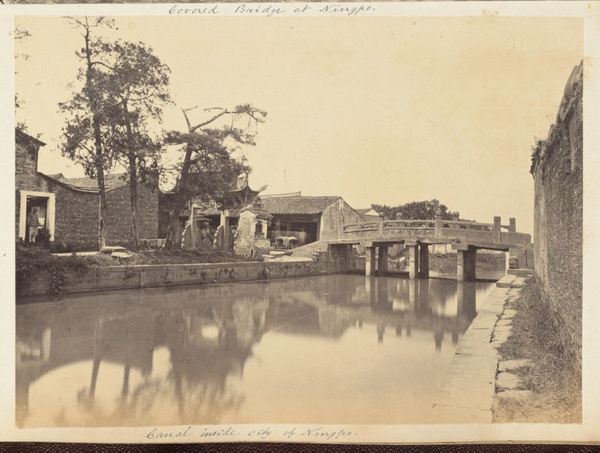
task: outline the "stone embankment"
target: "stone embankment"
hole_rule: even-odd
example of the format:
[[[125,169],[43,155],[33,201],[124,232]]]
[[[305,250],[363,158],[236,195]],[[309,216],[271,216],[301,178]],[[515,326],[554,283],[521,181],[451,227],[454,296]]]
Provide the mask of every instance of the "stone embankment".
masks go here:
[[[66,274],[61,293],[80,293],[111,290],[136,289],[185,285],[196,285],[218,283],[231,283],[241,281],[264,280],[283,278],[292,278],[328,274],[332,269],[332,263],[326,260],[318,261],[306,259],[292,262],[282,261],[189,264],[167,265],[139,265],[100,267],[92,268],[82,274],[73,272]],[[33,276],[21,293],[18,302],[25,297],[51,295],[52,275],[46,271]]]
[[[524,275],[512,275],[508,274],[496,283],[496,287],[480,307],[477,315],[463,337],[446,373],[442,387],[434,399],[433,410],[433,423],[492,423],[494,401],[496,392],[505,393],[509,397],[523,397],[519,378],[510,371],[529,364],[512,361],[502,361],[497,351],[499,346],[507,340],[512,330],[512,320],[516,313],[513,306],[528,276]]]

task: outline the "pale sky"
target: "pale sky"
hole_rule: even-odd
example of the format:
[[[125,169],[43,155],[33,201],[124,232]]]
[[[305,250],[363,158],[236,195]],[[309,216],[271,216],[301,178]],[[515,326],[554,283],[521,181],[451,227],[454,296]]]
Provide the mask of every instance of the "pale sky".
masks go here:
[[[533,180],[529,173],[530,149],[535,137],[545,138],[557,111],[568,76],[583,57],[583,21],[575,18],[425,18],[380,17],[294,18],[176,18],[120,17],[116,34],[126,40],[143,42],[153,47],[156,55],[171,68],[171,91],[177,106],[165,114],[165,129],[186,129],[179,107],[230,107],[247,102],[268,112],[267,122],[259,126],[257,146],[245,152],[253,170],[249,183],[256,188],[268,184],[267,194],[301,190],[304,195],[341,195],[354,208],[367,208],[373,203],[393,205],[436,198],[466,218],[490,223],[499,214],[504,223],[516,216],[518,231],[533,232]],[[58,113],[58,103],[69,98],[68,84],[75,80],[78,63],[73,51],[82,47],[82,37],[62,19],[50,17],[24,17],[16,20],[17,27],[27,30],[33,36],[16,44],[17,53],[29,54],[29,59],[17,63],[16,89],[26,106],[17,116],[48,145],[40,152],[40,172],[82,176],[83,170],[62,158],[57,150],[64,120]]]

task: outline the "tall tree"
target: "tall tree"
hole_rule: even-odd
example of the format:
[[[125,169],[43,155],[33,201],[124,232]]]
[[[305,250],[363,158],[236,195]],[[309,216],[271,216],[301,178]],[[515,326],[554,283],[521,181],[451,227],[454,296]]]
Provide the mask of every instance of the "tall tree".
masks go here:
[[[264,122],[267,113],[248,104],[238,106],[231,110],[220,108],[205,109],[205,112],[218,112],[206,120],[192,125],[188,112],[197,108],[181,109],[187,125],[187,132],[183,133],[175,131],[168,133],[166,141],[169,145],[178,146],[183,155],[182,162],[175,167],[176,179],[174,190],[174,199],[170,212],[170,220],[166,239],[168,249],[179,249],[181,245],[181,235],[180,214],[190,200],[197,199],[206,202],[222,199],[241,173],[250,170],[243,160],[234,158],[233,153],[240,145],[255,145],[254,134],[247,129],[234,127],[234,121],[247,117],[249,126],[252,121],[256,124]],[[224,116],[230,116],[232,120],[231,125],[220,128],[208,127]]]
[[[27,30],[15,28],[14,34],[15,44],[21,42],[25,39],[31,36],[31,35]],[[17,114],[23,107],[24,103],[23,99],[19,95],[19,93],[15,92],[15,110]],[[15,54],[16,66],[18,66],[18,63],[28,60],[29,55],[16,51]],[[24,122],[17,120],[17,127],[23,131],[26,131],[27,128]],[[17,75],[17,71],[15,71],[15,76]]]
[[[106,121],[111,130],[110,141],[106,144],[115,159],[127,168],[130,193],[131,216],[130,245],[131,250],[137,250],[139,242],[137,218],[137,194],[138,180],[145,181],[149,178],[157,178],[157,161],[160,153],[161,145],[148,131],[148,123],[158,124],[161,120],[164,106],[169,102],[168,84],[170,70],[152,53],[152,49],[141,43],[134,43],[118,41],[100,43],[99,52],[103,60],[101,64],[104,70],[99,78],[101,87],[107,98],[105,109]]]
[[[99,197],[98,247],[100,251],[106,244],[106,228],[107,208],[104,173],[106,168],[110,167],[112,161],[109,155],[104,152],[103,142],[109,132],[104,126],[104,94],[98,82],[101,74],[98,68],[102,62],[95,60],[99,51],[100,40],[93,35],[93,30],[100,27],[111,27],[113,22],[103,17],[86,17],[82,18],[68,18],[69,22],[72,27],[80,30],[83,38],[84,47],[75,54],[82,60],[83,66],[80,70],[78,77],[83,83],[82,89],[74,94],[71,100],[60,105],[61,110],[70,115],[64,130],[64,141],[62,149],[62,154],[82,164],[87,175],[96,177],[98,186]]]

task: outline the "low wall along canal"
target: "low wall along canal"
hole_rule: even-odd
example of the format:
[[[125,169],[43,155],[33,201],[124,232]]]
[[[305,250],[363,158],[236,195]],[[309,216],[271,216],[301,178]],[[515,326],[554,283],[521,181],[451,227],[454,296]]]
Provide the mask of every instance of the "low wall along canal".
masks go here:
[[[122,289],[139,289],[155,287],[220,283],[228,283],[245,281],[303,277],[325,274],[337,271],[328,260],[308,260],[304,261],[272,262],[210,263],[175,265],[146,265],[95,267],[84,273],[66,273],[61,293],[81,293]],[[27,286],[21,289],[19,300],[33,296],[43,296],[51,293],[51,275],[47,272],[41,272],[30,277]]]

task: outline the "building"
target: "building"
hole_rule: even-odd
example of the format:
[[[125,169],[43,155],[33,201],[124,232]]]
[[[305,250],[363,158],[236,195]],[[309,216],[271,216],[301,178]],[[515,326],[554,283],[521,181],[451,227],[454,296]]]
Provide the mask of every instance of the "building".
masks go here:
[[[268,236],[274,243],[277,237],[288,237],[292,236],[298,239],[299,246],[325,240],[338,239],[343,235],[343,224],[364,223],[363,217],[339,196],[302,196],[300,192],[291,194],[261,196],[262,201],[265,211],[271,215],[271,228]]]
[[[62,174],[46,175],[38,171],[38,154],[44,143],[16,128],[16,145],[15,149],[16,161],[15,187],[16,191],[16,240],[28,241],[27,232],[27,215],[35,206],[41,225],[38,237],[43,242],[63,244],[62,248],[70,251],[83,250],[96,250],[98,245],[99,193],[96,180],[88,177],[82,178],[65,178]],[[125,174],[105,175],[105,182],[107,205],[107,245],[128,245],[131,225],[131,210],[129,186]],[[140,183],[138,187],[138,233],[140,238],[156,238],[158,234],[158,187]]]
[[[369,221],[377,221],[379,220],[379,216],[380,214],[378,212],[371,208],[366,208],[364,209],[359,209],[355,210],[365,219],[365,221],[371,222]]]
[[[214,200],[207,203],[195,198],[187,203],[187,209],[180,211],[180,225],[185,238],[189,230],[189,244],[196,244],[195,231],[203,228],[200,224],[206,224],[211,233],[219,237],[217,243],[218,247],[230,251],[233,247],[233,241],[231,237],[231,230],[237,228],[242,208],[250,208],[260,192],[264,190],[266,186],[256,190],[251,189],[248,183],[248,174],[241,174],[220,200]],[[170,218],[173,212],[173,206],[176,192],[172,191],[161,191],[159,205],[159,238],[165,238],[168,230]]]

